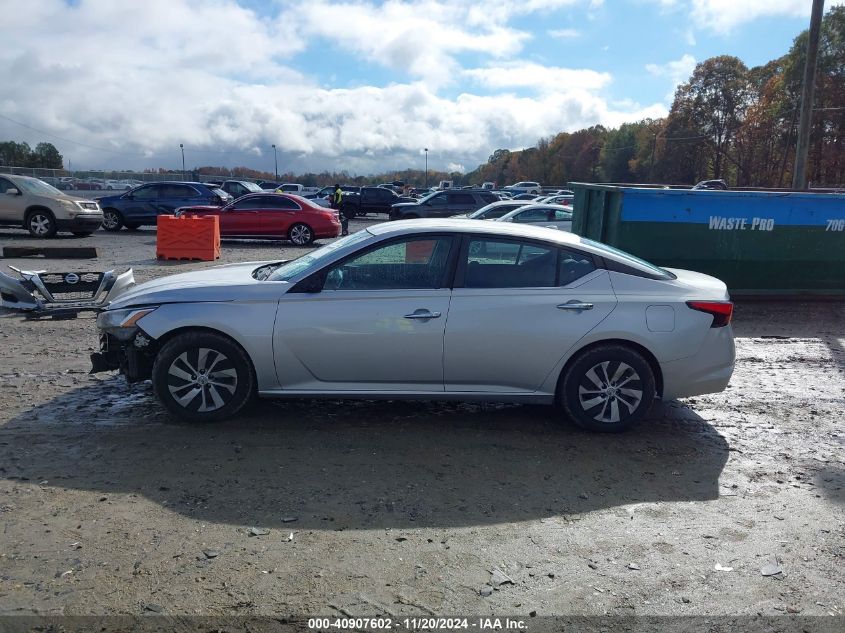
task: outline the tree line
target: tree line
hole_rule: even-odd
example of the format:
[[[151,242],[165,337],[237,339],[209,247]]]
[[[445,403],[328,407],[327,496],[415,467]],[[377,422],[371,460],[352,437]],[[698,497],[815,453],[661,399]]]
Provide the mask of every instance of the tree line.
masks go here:
[[[0,142],[0,164],[9,166],[54,169],[63,169],[63,157],[53,144],[45,142],[38,143],[34,149],[26,142],[19,143],[12,141]]]
[[[502,184],[525,180],[561,185],[569,181],[595,181],[629,183],[691,184],[704,179],[723,179],[733,186],[766,187],[789,187],[792,179],[808,33],[802,32],[784,56],[750,70],[738,57],[716,56],[698,64],[687,82],[677,88],[668,117],[624,124],[618,128],[593,127],[540,140],[534,148],[513,152],[500,148],[489,157],[488,162],[463,177],[468,182],[492,181]],[[845,137],[845,5],[831,8],[822,23],[808,167],[808,179],[815,185],[845,185],[845,157],[842,150]]]

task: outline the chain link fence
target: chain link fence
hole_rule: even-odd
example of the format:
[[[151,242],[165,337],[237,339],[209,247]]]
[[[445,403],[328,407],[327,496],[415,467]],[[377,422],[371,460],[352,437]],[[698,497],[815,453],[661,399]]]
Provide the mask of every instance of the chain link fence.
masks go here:
[[[261,179],[250,178],[235,176],[219,176],[204,174],[200,174],[196,171],[155,173],[127,171],[87,171],[10,166],[0,165],[0,173],[29,176],[39,178],[54,186],[61,185],[61,189],[104,190],[125,190],[147,182],[170,181],[180,181],[203,182],[214,180],[237,180],[255,182],[261,182]]]

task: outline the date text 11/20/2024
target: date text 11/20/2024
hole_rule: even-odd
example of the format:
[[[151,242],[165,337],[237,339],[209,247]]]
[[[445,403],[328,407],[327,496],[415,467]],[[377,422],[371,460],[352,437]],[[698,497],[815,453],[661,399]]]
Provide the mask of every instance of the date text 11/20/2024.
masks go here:
[[[389,618],[377,618],[353,617],[351,618],[309,618],[307,624],[308,628],[315,631],[360,630],[428,630],[432,631],[441,630],[476,630],[485,631],[512,630],[523,631],[527,629],[525,620],[517,618],[482,617],[468,618],[457,617],[453,618],[431,617]]]

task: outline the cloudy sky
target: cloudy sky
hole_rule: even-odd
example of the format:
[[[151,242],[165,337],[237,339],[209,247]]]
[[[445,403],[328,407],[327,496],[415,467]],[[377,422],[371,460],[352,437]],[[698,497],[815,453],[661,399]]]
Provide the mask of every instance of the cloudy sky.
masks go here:
[[[608,125],[666,114],[675,84],[686,79],[697,61],[719,54],[732,54],[755,66],[784,53],[809,20],[810,0],[433,0],[376,2],[368,0],[4,0],[0,26],[0,140],[52,141],[75,169],[181,167],[180,143],[184,144],[187,165],[244,165],[273,171],[273,143],[277,146],[280,171],[346,170],[355,174],[423,167],[423,147],[429,147],[429,167],[454,170],[472,169],[497,148],[522,149],[541,137],[598,123]]]

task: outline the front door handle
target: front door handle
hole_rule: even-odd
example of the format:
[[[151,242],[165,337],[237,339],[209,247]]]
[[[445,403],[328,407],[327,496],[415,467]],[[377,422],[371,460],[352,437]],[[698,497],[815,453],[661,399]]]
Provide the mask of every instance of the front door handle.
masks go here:
[[[571,310],[575,311],[590,310],[594,308],[594,304],[590,303],[586,303],[577,301],[572,301],[557,305],[557,308],[563,310]]]
[[[426,309],[417,309],[413,313],[404,315],[406,319],[414,319],[425,320],[435,318],[439,318],[442,314],[439,312],[431,312]]]

